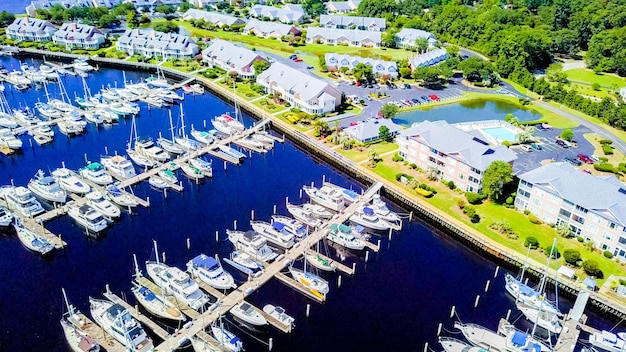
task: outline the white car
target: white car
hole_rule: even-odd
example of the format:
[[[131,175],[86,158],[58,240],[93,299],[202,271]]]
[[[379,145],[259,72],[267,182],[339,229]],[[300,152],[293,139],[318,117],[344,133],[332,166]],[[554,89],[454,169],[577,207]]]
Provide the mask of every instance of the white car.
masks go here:
[[[595,155],[591,155],[590,157],[594,162],[598,162],[600,160],[599,156],[594,154]]]

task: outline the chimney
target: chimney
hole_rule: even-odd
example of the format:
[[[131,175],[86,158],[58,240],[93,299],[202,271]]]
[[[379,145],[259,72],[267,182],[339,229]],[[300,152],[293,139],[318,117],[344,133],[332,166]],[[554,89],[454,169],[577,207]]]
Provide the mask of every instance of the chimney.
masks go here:
[[[156,39],[156,33],[153,29],[151,32],[151,39],[154,39],[152,40]]]
[[[72,23],[72,30],[75,31],[77,30],[77,24],[76,23]]]

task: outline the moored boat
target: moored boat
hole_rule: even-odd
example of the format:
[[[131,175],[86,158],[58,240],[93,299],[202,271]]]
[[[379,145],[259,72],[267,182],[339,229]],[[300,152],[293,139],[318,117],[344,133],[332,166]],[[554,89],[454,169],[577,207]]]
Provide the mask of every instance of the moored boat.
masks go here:
[[[263,311],[270,316],[283,324],[292,328],[295,326],[295,318],[292,317],[285,312],[284,308],[270,304],[268,304],[263,307]]]
[[[85,204],[78,207],[73,207],[68,211],[68,215],[75,220],[78,224],[82,226],[92,233],[96,233],[100,232],[104,230],[108,227],[108,222],[101,213],[90,205]]]
[[[39,215],[45,211],[41,204],[36,200],[31,191],[22,186],[15,187],[13,186],[4,186],[0,188],[0,195],[5,201],[9,208],[27,217],[33,217]]]
[[[146,270],[151,279],[163,290],[168,293],[172,294],[178,299],[188,305],[193,309],[198,310],[209,302],[209,298],[205,293],[201,291],[197,283],[191,279],[189,275],[176,267],[171,267],[159,262],[148,261],[146,264]]]
[[[613,333],[609,331],[603,330],[601,331],[596,331],[591,334],[589,338],[589,342],[591,343],[593,349],[598,352],[623,352],[626,348],[626,332]]]
[[[233,158],[239,160],[246,158],[246,155],[231,147],[222,144],[218,144],[218,148],[221,153],[223,153],[228,156]]]
[[[90,337],[84,332],[78,329],[73,323],[80,324],[83,315],[70,304],[65,293],[64,289],[62,289],[64,299],[67,311],[63,315],[60,321],[67,342],[73,352],[100,352],[100,345],[94,339]]]
[[[346,248],[356,250],[360,250],[364,249],[365,245],[364,241],[358,238],[353,235],[352,230],[349,226],[341,224],[332,224],[328,233],[327,238],[331,241],[336,243]]]
[[[24,227],[20,220],[14,225],[18,238],[23,245],[28,249],[37,253],[41,255],[45,255],[51,252],[55,247],[45,239],[32,231]]]
[[[264,267],[262,263],[251,258],[249,254],[237,251],[233,251],[228,258],[224,258],[224,261],[239,270],[249,275],[256,277],[262,272]]]
[[[4,207],[0,205],[0,227],[5,227],[9,226],[12,222],[14,218],[13,214]]]
[[[281,215],[274,214],[276,215],[272,215],[272,226],[276,228],[280,227],[280,231],[289,233],[295,236],[299,240],[305,238],[309,233],[308,228],[300,221],[296,219]]]
[[[295,241],[295,236],[287,231],[285,228],[285,225],[279,222],[275,222],[271,224],[263,221],[253,221],[249,221],[254,231],[266,238],[266,240],[273,244],[285,249],[289,249],[294,245]]]
[[[103,214],[106,218],[116,218],[120,217],[121,213],[120,209],[116,206],[100,192],[98,191],[93,191],[88,193],[85,197],[90,205]]]
[[[135,320],[127,309],[118,304],[105,300],[96,299],[89,297],[91,315],[95,321],[100,327],[124,346],[126,347],[129,352],[148,352],[154,349],[153,343],[137,320]]]
[[[67,196],[66,192],[63,190],[52,176],[45,176],[44,172],[40,169],[35,175],[29,182],[27,188],[33,193],[37,196],[47,201],[58,203],[65,203]]]
[[[231,274],[224,270],[219,260],[204,254],[200,254],[192,259],[187,264],[187,271],[209,285],[216,288],[225,290],[237,287]]]
[[[325,271],[336,271],[336,266],[332,260],[325,258],[314,252],[305,252],[305,258],[310,265],[318,269]]]
[[[301,205],[295,205],[287,203],[286,207],[289,213],[295,218],[305,224],[314,228],[322,225],[322,220],[318,217],[313,214],[310,210],[306,209]]]
[[[320,277],[305,270],[297,269],[290,265],[289,270],[294,280],[308,289],[316,295],[324,298],[329,291],[329,286],[328,282]]]
[[[107,195],[112,201],[121,206],[125,208],[132,207],[137,207],[138,203],[131,195],[121,190],[115,183],[111,185],[107,186]]]
[[[63,167],[52,171],[52,175],[62,189],[68,192],[79,194],[85,194],[91,191],[91,187],[77,178],[69,169]]]
[[[459,322],[454,322],[454,327],[460,330],[466,339],[474,345],[491,351],[506,352],[526,352],[530,351],[539,352],[551,352],[552,349],[529,334],[519,331],[503,319],[501,319],[498,329],[498,333],[476,324],[463,324]]]
[[[230,135],[242,132],[245,127],[241,122],[227,114],[224,114],[217,116],[211,121],[215,129],[223,133]]]
[[[261,261],[268,262],[276,258],[278,255],[267,246],[267,240],[262,236],[254,231],[250,230],[245,232],[241,231],[226,230],[228,238],[238,251],[242,251]]]
[[[212,164],[212,160],[208,160],[202,157],[198,157],[194,158],[190,158],[189,161],[190,165],[191,165],[200,170],[205,176],[206,177],[212,177],[213,173]]]
[[[202,179],[206,176],[205,175],[201,170],[197,168],[193,165],[189,163],[184,162],[180,164],[180,167],[184,174],[189,177],[197,180]]]
[[[129,160],[124,157],[119,155],[113,156],[103,156],[100,162],[111,175],[120,180],[124,180],[136,176],[136,172],[133,165]]]
[[[107,173],[103,165],[97,162],[92,162],[87,164],[84,168],[79,169],[79,174],[83,177],[90,181],[103,186],[107,185],[113,182],[112,176]]]
[[[345,205],[343,197],[341,192],[336,189],[327,186],[323,186],[319,189],[315,187],[311,186],[303,186],[303,189],[309,197],[311,201],[323,206],[331,210],[336,211],[340,211],[344,209]]]
[[[220,317],[220,321],[219,326],[215,323],[211,325],[211,331],[214,337],[222,347],[228,351],[233,352],[239,352],[243,349],[243,345],[241,340],[237,336],[231,332],[225,329],[222,322]]]
[[[21,140],[14,135],[12,131],[6,128],[2,128],[1,130],[0,128],[0,146],[4,146],[10,149],[14,150],[18,150],[22,148],[23,144]]]
[[[367,206],[362,206],[364,207],[359,207],[349,219],[352,222],[371,229],[376,230],[381,230],[398,229],[398,226],[381,219],[376,215],[373,209]]]
[[[230,313],[235,317],[246,323],[256,326],[260,326],[267,325],[268,323],[261,313],[252,305],[244,301],[242,301],[234,306],[230,309]]]

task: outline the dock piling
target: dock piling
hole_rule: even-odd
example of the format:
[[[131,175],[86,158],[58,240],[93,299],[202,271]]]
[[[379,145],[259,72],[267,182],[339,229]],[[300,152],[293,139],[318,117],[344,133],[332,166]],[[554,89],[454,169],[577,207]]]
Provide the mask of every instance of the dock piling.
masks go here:
[[[167,188],[165,188],[163,189],[164,193],[164,198],[167,199]]]
[[[273,209],[273,214],[276,214],[277,208],[276,204],[274,204]]]
[[[455,314],[455,306],[452,306],[450,316],[451,319]]]
[[[426,342],[424,348],[424,352],[427,352],[428,350],[428,342]]]
[[[440,335],[442,328],[442,323],[439,323],[437,332],[437,336],[441,336]]]
[[[224,162],[224,170],[228,169],[227,168],[227,164],[225,160]]]
[[[235,218],[234,223],[233,225],[234,227],[235,232],[237,229],[237,221]]]
[[[326,176],[324,173],[323,178],[323,183],[327,182],[326,181]]]
[[[413,215],[413,211],[412,210],[409,214],[409,222],[413,221],[412,220]]]
[[[340,275],[338,275],[338,286],[340,289],[342,281],[342,276]]]
[[[215,235],[215,241],[218,242],[219,242],[219,231],[216,230]]]
[[[285,202],[285,204],[289,204],[289,198],[287,195]]]
[[[165,252],[162,252],[162,262],[165,263],[166,261],[166,256]]]
[[[62,167],[65,168],[65,163],[66,162],[62,161]]]
[[[478,305],[480,297],[480,295],[477,295],[474,303],[474,304],[475,309]]]
[[[494,277],[495,279],[497,277],[499,269],[499,266],[497,266],[495,270]]]
[[[487,292],[489,288],[490,284],[490,280],[487,280],[485,287],[484,292]]]
[[[300,188],[299,194],[299,198],[302,199],[302,194],[303,190],[301,189]]]
[[[268,345],[269,351],[271,351],[273,347],[273,338],[270,337],[269,340]]]
[[[356,269],[355,271],[356,267],[356,263],[353,263],[352,268],[352,272],[355,273],[356,273]]]
[[[307,303],[306,310],[306,317],[308,318],[310,315],[310,304]]]
[[[190,250],[190,238],[188,238],[186,239],[187,249]]]
[[[366,251],[365,256],[365,262],[368,262],[369,256],[369,251]]]
[[[392,230],[391,228],[389,229],[388,240],[391,241],[392,239]]]
[[[108,146],[105,146],[105,155],[108,155]]]
[[[251,212],[251,220],[254,220],[254,209],[252,209]]]
[[[506,316],[506,320],[509,321],[510,316],[511,312],[511,309],[508,309],[507,312]]]

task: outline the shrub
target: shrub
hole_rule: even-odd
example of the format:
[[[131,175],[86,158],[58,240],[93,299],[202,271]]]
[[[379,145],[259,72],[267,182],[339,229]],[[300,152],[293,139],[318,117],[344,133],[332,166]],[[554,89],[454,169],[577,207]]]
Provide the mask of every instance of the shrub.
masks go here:
[[[581,255],[579,251],[575,249],[568,249],[564,251],[563,256],[565,262],[569,264],[574,266],[578,266],[580,261],[581,261]]]
[[[501,144],[504,146],[508,148],[511,146],[511,142],[507,140],[503,141]]]
[[[432,196],[433,194],[433,192],[423,189],[418,187],[418,188],[415,189],[416,192],[421,195],[427,198]]]
[[[404,177],[409,180],[413,179],[413,177],[407,174],[403,173],[399,173],[395,175],[396,181],[400,181],[402,177]]]
[[[485,195],[480,194],[473,192],[467,192],[466,191],[465,196],[469,203],[474,205],[481,204],[484,199],[485,199]]]
[[[530,210],[526,209],[522,212],[526,215],[530,214]]]
[[[604,257],[609,258],[607,259],[612,259],[613,257],[613,256],[612,252],[611,252],[607,250],[608,251],[604,251],[603,253]]]
[[[614,167],[612,164],[604,162],[600,163],[595,163],[594,165],[594,169],[598,171],[615,173]]]
[[[460,209],[463,209],[466,205],[466,201],[461,198],[460,197],[457,201],[457,204]]]
[[[417,167],[418,166],[414,163],[410,163],[412,164],[409,164],[409,167],[412,169],[416,169]]]
[[[601,87],[599,83],[595,82],[592,85],[592,89],[596,91],[599,91]]]
[[[602,149],[605,155],[612,155],[613,153],[613,148],[609,145],[602,145]]]
[[[448,188],[452,190],[454,190],[456,187],[453,181],[449,181],[447,184]]]
[[[584,242],[584,238],[580,236],[577,236],[576,239],[578,242],[582,243]]]
[[[480,218],[476,211],[475,207],[468,205],[463,208],[463,212],[467,215],[472,223],[478,223],[480,220]]]
[[[536,224],[540,224],[542,223],[541,220],[534,215],[532,214],[528,214],[528,218],[531,223]]]
[[[585,260],[582,265],[584,272],[591,276],[594,276],[598,278],[603,278],[603,273],[599,268],[598,263],[594,260]]]
[[[401,155],[396,154],[392,157],[392,161],[396,162],[400,162],[405,160],[400,156]]]
[[[612,140],[604,139],[603,139],[598,142],[602,145],[610,145],[614,142]]]
[[[514,201],[514,198],[512,196],[508,196],[510,197],[507,197],[505,203],[509,205],[512,205]]]
[[[544,249],[544,254],[545,252],[546,256],[556,259],[560,257],[560,254],[557,247],[552,245],[550,246],[549,246]]]
[[[537,239],[536,238],[532,236],[527,236],[529,237],[526,237],[524,244],[525,247],[529,247],[531,249],[536,249],[539,247],[539,243]]]
[[[604,162],[608,162],[609,159],[606,157],[599,157],[599,161]]]

